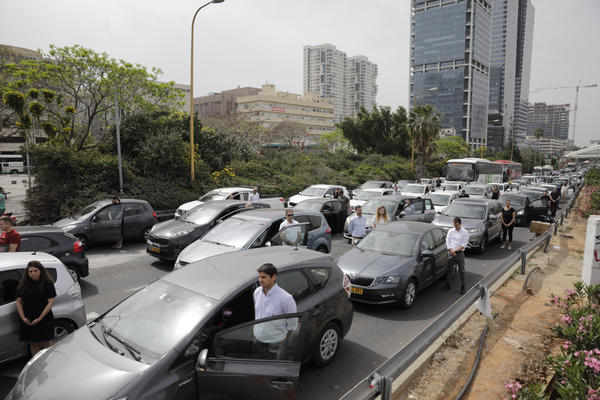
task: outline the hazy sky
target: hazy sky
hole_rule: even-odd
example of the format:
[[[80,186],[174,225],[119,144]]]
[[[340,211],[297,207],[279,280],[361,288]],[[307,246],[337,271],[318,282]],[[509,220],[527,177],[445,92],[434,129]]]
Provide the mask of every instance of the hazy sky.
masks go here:
[[[195,96],[240,86],[259,86],[264,82],[275,83],[280,90],[302,93],[302,46],[308,44],[332,43],[349,55],[364,55],[379,65],[377,102],[382,105],[404,106],[408,103],[409,0],[227,0],[221,4],[212,4],[201,11],[196,19],[195,36]],[[163,69],[162,79],[189,84],[190,31],[192,14],[205,1],[177,0],[0,0],[0,43],[34,49],[47,50],[50,43],[60,46],[78,44],[99,51],[105,51],[114,57]],[[541,87],[574,86],[581,80],[585,83],[600,83],[600,23],[600,0],[533,0],[536,9],[530,90]],[[580,90],[576,137],[577,145],[588,145],[591,138],[600,139],[600,132],[595,121],[600,110],[600,88]],[[575,89],[537,91],[530,94],[530,102],[569,103],[574,107]]]

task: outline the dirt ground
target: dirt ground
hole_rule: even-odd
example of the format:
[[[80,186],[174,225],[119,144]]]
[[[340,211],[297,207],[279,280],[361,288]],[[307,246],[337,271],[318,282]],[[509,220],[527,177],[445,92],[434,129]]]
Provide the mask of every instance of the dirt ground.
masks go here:
[[[522,289],[525,278],[516,271],[504,285],[491,295],[492,313],[499,313],[490,325],[485,343],[479,368],[468,392],[464,395],[462,399],[503,399],[508,397],[505,387],[505,382],[518,378],[521,382],[550,380],[551,376],[542,364],[548,355],[558,352],[562,341],[553,338],[549,328],[560,321],[560,315],[557,309],[549,304],[549,298],[553,295],[563,294],[565,289],[573,287],[572,283],[580,280],[585,242],[586,222],[573,213],[552,239],[547,254],[540,250],[528,260],[527,272],[537,266],[540,270],[534,272],[529,280],[527,292]],[[487,322],[477,311],[460,329],[448,338],[444,344],[410,382],[394,395],[394,399],[453,399],[461,390],[467,380],[475,360],[481,334]]]

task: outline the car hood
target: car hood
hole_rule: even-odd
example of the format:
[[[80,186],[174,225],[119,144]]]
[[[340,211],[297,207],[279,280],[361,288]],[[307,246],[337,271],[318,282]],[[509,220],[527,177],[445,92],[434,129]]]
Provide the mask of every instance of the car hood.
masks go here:
[[[302,201],[310,199],[320,198],[321,197],[313,196],[307,196],[298,194],[291,197],[290,197],[288,202],[292,202],[296,204]]]
[[[452,228],[453,224],[454,217],[448,216],[443,214],[439,214],[435,216],[433,223],[435,225]],[[461,218],[462,226],[467,229],[475,228],[479,226],[483,221],[479,219],[465,218]]]
[[[101,399],[109,399],[150,366],[117,354],[106,347],[93,337],[88,327],[84,326],[48,349],[47,351],[25,367],[15,386],[15,391],[22,393],[24,398],[31,399],[50,399],[73,400],[94,398]]]
[[[64,218],[54,223],[53,226],[60,227],[60,228],[71,225],[74,225],[80,222],[81,221],[76,219],[70,218]]]
[[[363,200],[354,199],[350,200],[350,205],[351,207],[355,207],[359,205],[363,206],[366,202],[366,200]]]
[[[434,205],[434,208],[437,213],[440,213],[444,211],[447,207],[448,206],[442,206]]]
[[[362,251],[357,248],[353,248],[340,257],[338,261],[338,266],[347,274],[351,276],[359,276],[379,277],[396,275],[409,266],[413,264],[413,257],[404,256],[388,255],[370,251]]]
[[[188,202],[183,204],[179,206],[177,210],[184,211],[188,211],[195,207],[199,205],[204,204],[204,202],[196,200],[194,201]]]
[[[193,262],[207,258],[216,255],[241,250],[237,248],[199,240],[186,247],[179,255],[178,260],[187,264]]]
[[[153,237],[167,238],[167,239],[181,232],[189,232],[204,227],[204,226],[173,219],[168,221],[163,222],[156,224],[151,233]]]

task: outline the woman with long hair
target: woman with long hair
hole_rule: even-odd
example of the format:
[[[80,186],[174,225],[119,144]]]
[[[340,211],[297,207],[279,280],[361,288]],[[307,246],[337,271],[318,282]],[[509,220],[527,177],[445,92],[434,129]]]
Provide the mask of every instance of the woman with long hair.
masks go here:
[[[25,272],[17,287],[17,299],[16,304],[18,313],[21,320],[20,340],[28,342],[30,346],[31,356],[35,355],[40,350],[51,346],[54,335],[54,318],[51,309],[54,304],[56,293],[53,280],[49,273],[39,261],[30,261],[27,265]]]
[[[385,206],[381,205],[377,208],[376,213],[372,219],[371,224],[373,228],[375,228],[380,225],[383,225],[389,222],[389,218]]]

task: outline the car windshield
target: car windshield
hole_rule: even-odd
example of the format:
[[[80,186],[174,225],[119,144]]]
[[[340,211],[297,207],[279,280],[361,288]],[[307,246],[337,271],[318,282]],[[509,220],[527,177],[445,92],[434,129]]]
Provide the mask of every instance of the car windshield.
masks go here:
[[[229,195],[229,193],[223,192],[217,190],[213,190],[200,197],[199,200],[204,202],[216,200],[226,200]]]
[[[475,181],[475,165],[470,163],[451,162],[447,164],[446,177],[447,180],[458,181]]]
[[[483,187],[472,187],[466,186],[464,189],[467,194],[477,196],[481,196],[484,194],[485,188]]]
[[[107,332],[104,336],[106,340],[114,343],[115,339],[125,343],[135,351],[139,351],[139,355],[143,361],[150,364],[158,360],[168,352],[194,328],[207,314],[215,302],[209,298],[162,280],[158,280],[134,294],[118,305],[101,318],[101,324]]]
[[[300,192],[300,194],[305,196],[322,197],[326,190],[327,189],[314,187],[311,186]]]
[[[462,203],[455,203],[450,204],[442,214],[453,217],[468,218],[479,219],[483,219],[485,215],[485,206],[481,205]]]
[[[100,208],[101,206],[100,202],[96,202],[86,207],[72,216],[73,218],[78,219],[91,213]]]
[[[261,221],[248,220],[239,218],[232,217],[224,221],[216,226],[205,235],[201,240],[203,242],[215,243],[221,245],[238,248],[239,249],[244,247],[262,228],[265,222]]]
[[[419,194],[423,194],[425,190],[425,186],[412,184],[408,184],[404,190],[405,192]]]
[[[499,201],[504,205],[506,201],[510,201],[512,206],[515,207],[525,207],[526,199],[526,197],[517,196],[503,195],[499,197]]]
[[[364,183],[363,183],[360,188],[362,189],[375,188],[381,188],[385,186],[385,183],[380,181],[368,181]]]
[[[207,224],[211,222],[223,211],[222,207],[211,206],[209,202],[196,207],[185,213],[181,219],[186,222],[201,225]]]
[[[299,203],[294,207],[295,209],[308,210],[320,212],[323,205],[323,203],[318,201],[310,200],[306,200]]]
[[[434,205],[439,206],[445,206],[449,204],[451,197],[451,196],[440,194],[431,193],[426,197],[431,199]]]
[[[459,185],[455,184],[442,184],[440,188],[442,189],[440,190],[453,191],[458,191],[459,189]]]
[[[355,194],[354,199],[357,200],[366,200],[375,199],[383,196],[382,192],[362,191],[355,191]]]
[[[357,244],[357,247],[362,250],[371,251],[392,255],[411,256],[415,254],[417,240],[419,236],[411,233],[392,232],[383,230],[373,230],[363,239]]]
[[[399,200],[389,200],[370,200],[363,204],[362,209],[363,214],[375,214],[377,209],[382,204],[386,209],[388,215],[394,215],[397,207],[400,202]]]

